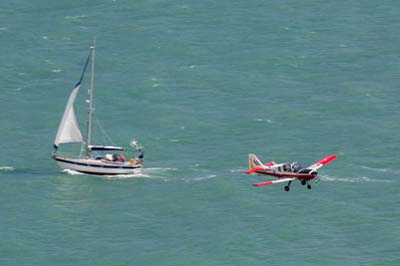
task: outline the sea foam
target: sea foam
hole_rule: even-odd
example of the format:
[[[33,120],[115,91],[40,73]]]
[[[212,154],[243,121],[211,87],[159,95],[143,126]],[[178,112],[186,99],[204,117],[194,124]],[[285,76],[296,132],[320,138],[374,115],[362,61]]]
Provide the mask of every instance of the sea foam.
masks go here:
[[[10,166],[0,166],[0,171],[13,171],[16,169],[14,167]]]

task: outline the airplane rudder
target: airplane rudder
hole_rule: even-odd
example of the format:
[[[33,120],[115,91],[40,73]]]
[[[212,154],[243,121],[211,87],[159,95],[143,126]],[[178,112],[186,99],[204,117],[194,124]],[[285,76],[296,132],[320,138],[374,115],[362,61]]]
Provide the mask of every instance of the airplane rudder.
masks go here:
[[[262,166],[262,165],[261,161],[257,158],[257,156],[253,154],[249,154],[248,161],[249,159],[249,167],[250,169]]]

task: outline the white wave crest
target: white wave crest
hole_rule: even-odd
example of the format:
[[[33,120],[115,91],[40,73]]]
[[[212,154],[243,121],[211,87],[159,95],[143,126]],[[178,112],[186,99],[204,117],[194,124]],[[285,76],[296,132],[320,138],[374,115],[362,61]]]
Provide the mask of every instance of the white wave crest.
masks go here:
[[[242,173],[246,171],[247,170],[249,169],[241,168],[243,169],[232,169],[228,170],[232,173],[234,173],[241,172]]]
[[[0,171],[13,171],[16,169],[14,167],[10,166],[0,166]]]
[[[88,18],[88,16],[86,15],[77,15],[73,16],[65,16],[64,18],[68,20],[79,20]]]
[[[202,176],[193,178],[189,180],[190,179],[185,180],[188,182],[189,181],[201,181],[211,179],[217,177],[217,175],[211,174],[213,175]]]
[[[393,182],[392,180],[382,179],[378,179],[370,178],[366,176],[357,177],[353,177],[341,178],[324,175],[319,178],[323,181],[334,182],[344,182],[353,183],[372,182],[376,182],[389,183]]]
[[[61,171],[70,175],[86,175],[83,173],[81,173],[77,171],[69,169],[65,169]]]
[[[265,122],[271,124],[273,123],[273,121],[269,119],[260,118],[257,118],[253,119],[253,121],[258,122]]]

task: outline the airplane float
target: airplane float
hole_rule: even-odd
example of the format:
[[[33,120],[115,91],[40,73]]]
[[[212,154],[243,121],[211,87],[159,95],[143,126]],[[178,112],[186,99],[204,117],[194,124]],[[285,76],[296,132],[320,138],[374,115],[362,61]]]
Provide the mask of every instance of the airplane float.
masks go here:
[[[287,162],[278,164],[273,161],[264,164],[253,154],[249,154],[248,161],[249,159],[249,168],[251,168],[244,173],[248,174],[252,174],[265,175],[272,176],[278,178],[277,180],[272,180],[264,182],[253,184],[255,186],[265,186],[280,183],[288,182],[284,189],[285,191],[289,191],[289,188],[293,180],[299,180],[302,185],[307,185],[307,189],[311,189],[311,185],[309,183],[310,180],[314,180],[318,182],[317,176],[318,174],[317,170],[323,166],[327,164],[336,159],[336,155],[331,155],[317,162],[306,168],[302,167],[298,162]]]

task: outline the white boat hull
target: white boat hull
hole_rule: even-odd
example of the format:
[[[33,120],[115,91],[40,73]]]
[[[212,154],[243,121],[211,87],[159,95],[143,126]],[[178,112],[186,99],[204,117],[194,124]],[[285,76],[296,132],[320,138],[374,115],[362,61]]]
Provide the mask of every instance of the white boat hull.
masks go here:
[[[52,156],[57,162],[59,166],[63,169],[68,169],[76,171],[87,174],[100,175],[110,175],[127,174],[131,174],[135,173],[142,168],[142,164],[131,164],[128,162],[115,162],[102,160],[88,159],[74,159],[65,157],[57,156]]]

